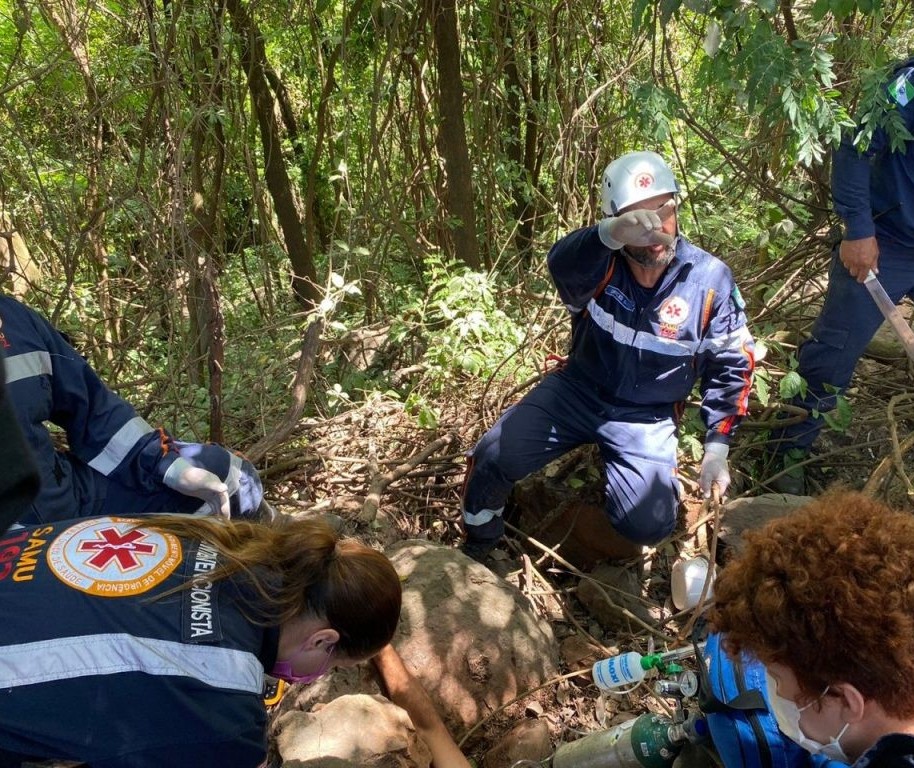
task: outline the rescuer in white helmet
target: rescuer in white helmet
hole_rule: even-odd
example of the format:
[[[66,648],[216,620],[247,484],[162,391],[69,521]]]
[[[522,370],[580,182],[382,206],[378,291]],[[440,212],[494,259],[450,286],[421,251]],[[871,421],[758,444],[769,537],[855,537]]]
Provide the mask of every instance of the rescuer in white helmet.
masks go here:
[[[604,216],[599,225],[600,239],[609,247],[615,250],[625,248],[625,256],[640,265],[651,269],[669,264],[675,254],[675,237],[677,233],[676,209],[679,187],[671,171],[661,157],[654,152],[645,151],[626,154],[608,165],[602,176],[602,208]]]
[[[548,256],[549,271],[572,318],[572,343],[566,366],[548,375],[488,431],[471,452],[463,500],[464,552],[482,561],[504,533],[503,506],[515,482],[581,444],[597,443],[604,461],[606,513],[615,530],[636,544],[655,545],[673,533],[680,496],[677,462],[677,419],[696,382],[701,386],[701,416],[707,429],[699,485],[706,496],[715,484],[723,497],[729,483],[728,444],[738,423],[746,412],[753,371],[753,340],[747,328],[742,299],[726,264],[680,236],[677,218],[678,183],[664,160],[652,151],[626,153],[606,166],[602,179],[602,220],[572,232],[555,243]]]

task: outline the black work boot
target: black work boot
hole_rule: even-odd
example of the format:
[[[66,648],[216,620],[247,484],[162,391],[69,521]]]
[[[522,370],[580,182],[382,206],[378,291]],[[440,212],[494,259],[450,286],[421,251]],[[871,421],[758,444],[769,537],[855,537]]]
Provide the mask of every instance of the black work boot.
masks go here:
[[[480,563],[485,563],[485,561],[502,537],[490,538],[470,538],[468,537],[459,548],[467,556]]]

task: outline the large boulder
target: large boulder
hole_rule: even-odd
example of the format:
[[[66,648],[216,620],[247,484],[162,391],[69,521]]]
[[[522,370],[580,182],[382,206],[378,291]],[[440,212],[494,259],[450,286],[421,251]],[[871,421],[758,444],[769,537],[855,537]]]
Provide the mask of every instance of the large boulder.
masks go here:
[[[400,626],[394,643],[409,670],[419,679],[439,708],[447,724],[455,731],[464,730],[524,692],[537,687],[556,674],[558,649],[550,626],[536,615],[528,601],[519,590],[458,551],[419,541],[407,541],[394,546],[387,553],[402,579],[404,592]]]
[[[638,575],[634,570],[602,562],[589,574],[589,578],[581,580],[578,587],[577,596],[588,612],[605,630],[613,632],[632,632],[638,629],[622,610],[626,610],[646,623],[653,620],[641,597],[642,587]]]
[[[752,497],[744,497],[729,502],[722,508],[718,530],[719,541],[717,562],[724,563],[731,556],[742,549],[744,532],[762,527],[770,520],[790,514],[813,500],[812,497],[775,493],[770,493]]]
[[[518,589],[458,551],[423,541],[404,541],[386,551],[403,582],[403,605],[400,624],[393,642],[405,664],[429,694],[449,729],[457,738],[480,720],[526,691],[538,687],[557,673],[558,647],[548,623],[538,617],[528,601]],[[372,664],[365,664],[355,668],[339,670],[309,686],[294,685],[271,714],[271,734],[284,761],[297,768],[305,764],[298,748],[317,733],[315,721],[300,719],[306,713],[321,714],[318,724],[328,717],[320,705],[356,697],[360,700],[381,692]],[[360,736],[359,728],[339,719],[336,728]],[[358,762],[360,758],[344,757],[341,749],[325,756]],[[392,743],[402,743],[399,727],[392,730]],[[400,760],[406,753],[398,746],[390,754]]]
[[[547,723],[542,719],[526,719],[521,721],[499,740],[497,744],[486,753],[483,762],[484,768],[511,768],[519,763],[524,764],[545,764],[553,752],[550,733]]]

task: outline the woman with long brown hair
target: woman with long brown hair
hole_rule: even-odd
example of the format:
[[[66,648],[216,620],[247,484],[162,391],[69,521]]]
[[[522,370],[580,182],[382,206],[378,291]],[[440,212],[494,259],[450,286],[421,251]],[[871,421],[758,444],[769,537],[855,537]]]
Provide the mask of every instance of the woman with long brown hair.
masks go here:
[[[0,540],[0,766],[18,766],[23,760],[52,758],[83,761],[96,768],[212,765],[255,768],[266,756],[266,714],[262,696],[265,672],[293,682],[311,682],[332,667],[350,665],[373,656],[391,640],[400,615],[401,581],[385,556],[360,542],[340,537],[327,522],[317,519],[293,521],[280,528],[246,522],[174,515],[137,520],[111,517],[87,518],[9,531]]]

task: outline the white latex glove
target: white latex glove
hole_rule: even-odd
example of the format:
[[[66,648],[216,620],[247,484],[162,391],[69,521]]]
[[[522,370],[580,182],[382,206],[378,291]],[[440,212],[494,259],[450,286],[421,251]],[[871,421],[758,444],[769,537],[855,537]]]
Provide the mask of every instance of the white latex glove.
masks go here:
[[[729,451],[729,446],[722,443],[711,443],[705,445],[704,454],[702,461],[699,480],[699,485],[705,498],[710,498],[712,485],[716,483],[718,487],[720,497],[724,498],[731,480],[727,458]]]
[[[617,250],[626,245],[640,246],[657,245],[670,245],[674,240],[673,236],[662,231],[663,222],[676,212],[676,199],[671,199],[654,211],[642,209],[629,211],[617,216],[604,218],[599,222],[598,229],[600,240],[610,249]]]
[[[230,510],[229,497],[227,486],[213,472],[194,465],[184,458],[177,458],[166,471],[163,481],[166,486],[182,494],[203,500],[209,507],[212,515],[221,515],[226,518],[230,518]]]

